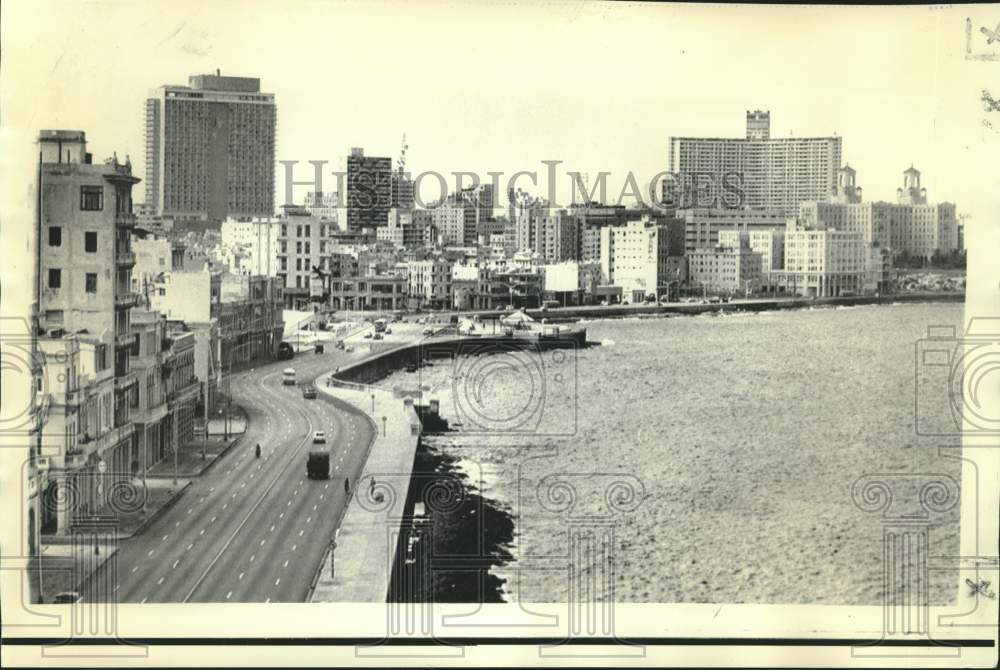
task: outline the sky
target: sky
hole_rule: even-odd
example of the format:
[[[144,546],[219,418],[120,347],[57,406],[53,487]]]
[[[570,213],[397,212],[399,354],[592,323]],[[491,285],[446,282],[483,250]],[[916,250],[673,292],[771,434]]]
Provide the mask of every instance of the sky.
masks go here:
[[[746,109],[771,110],[772,137],[841,135],[844,160],[855,168],[867,199],[893,200],[905,167],[918,166],[931,201],[956,201],[959,212],[986,217],[991,201],[983,195],[997,190],[995,160],[1000,131],[984,127],[981,91],[991,85],[1000,96],[1000,63],[966,60],[965,18],[973,17],[976,40],[986,43],[977,27],[994,23],[1000,14],[994,7],[765,7],[577,2],[338,2],[310,0],[275,2],[80,0],[10,0],[0,14],[3,41],[1,138],[7,156],[31,157],[39,128],[85,129],[94,156],[127,155],[143,176],[143,105],[149,91],[163,84],[186,84],[188,75],[211,72],[260,78],[263,91],[274,93],[278,104],[277,159],[301,161],[296,180],[312,175],[306,160],[328,160],[331,172],[353,145],[372,155],[398,156],[405,131],[410,172],[497,171],[539,171],[539,195],[547,190],[543,160],[559,160],[560,197],[569,182],[564,171],[609,172],[609,199],[616,198],[631,171],[642,186],[665,167],[668,136],[743,136]],[[435,196],[437,181],[426,180],[424,195]]]

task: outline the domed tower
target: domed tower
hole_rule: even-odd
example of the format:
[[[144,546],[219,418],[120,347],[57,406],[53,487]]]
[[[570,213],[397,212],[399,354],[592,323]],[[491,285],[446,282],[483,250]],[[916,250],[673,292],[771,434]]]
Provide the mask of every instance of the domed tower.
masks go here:
[[[856,185],[856,171],[849,164],[845,164],[838,172],[837,184],[833,190],[831,201],[835,203],[860,203],[862,200],[862,189]]]
[[[912,165],[903,173],[904,179],[903,187],[897,190],[897,196],[899,204],[915,205],[918,204],[926,204],[926,189],[920,187],[920,181],[921,173],[916,169]]]

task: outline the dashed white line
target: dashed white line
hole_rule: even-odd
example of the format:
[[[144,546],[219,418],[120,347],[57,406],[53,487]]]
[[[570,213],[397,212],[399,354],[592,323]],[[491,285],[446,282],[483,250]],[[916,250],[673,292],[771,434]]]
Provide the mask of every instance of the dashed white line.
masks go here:
[[[311,516],[307,517],[306,523],[310,523],[311,521]]]
[[[300,537],[303,536],[304,532],[304,530],[300,530],[299,535]]]
[[[148,552],[148,556],[152,556],[153,555],[155,550],[151,550]]]
[[[270,528],[270,532],[274,532],[275,528],[275,525],[272,525]]]
[[[286,560],[283,565],[283,567],[287,567],[289,563],[289,560]]]
[[[245,573],[241,572],[238,577],[238,580],[242,580],[242,577],[243,579]]]
[[[158,580],[157,584],[160,585],[163,583],[164,579],[164,577],[162,577]]]
[[[280,578],[278,578],[277,580],[276,578],[275,586],[277,586],[280,582]]]
[[[172,569],[176,569],[177,566],[179,562],[179,559],[175,560],[172,566]]]
[[[213,516],[210,522],[210,523],[214,523],[216,521],[217,517],[215,516]]]
[[[292,548],[290,549],[294,552],[296,550],[297,546],[297,544],[293,544]]]
[[[226,596],[227,601],[229,598],[230,600],[231,594],[232,596],[232,591],[229,591]]]
[[[250,562],[253,562],[255,559],[255,554],[250,556]]]
[[[187,547],[186,551],[190,551],[193,547],[193,543],[189,543],[189,544]]]
[[[162,541],[166,541],[169,536],[170,535],[164,535],[161,540]]]
[[[131,573],[133,573],[137,571],[137,566],[134,566],[131,571]]]

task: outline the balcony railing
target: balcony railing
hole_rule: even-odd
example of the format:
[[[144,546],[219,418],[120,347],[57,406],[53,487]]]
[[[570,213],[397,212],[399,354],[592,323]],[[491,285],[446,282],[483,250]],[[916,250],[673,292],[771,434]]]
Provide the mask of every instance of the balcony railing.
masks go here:
[[[115,294],[115,307],[133,307],[137,305],[140,297],[139,294],[131,291],[124,291]]]
[[[135,266],[135,254],[130,251],[120,251],[115,254],[115,262],[119,265]]]

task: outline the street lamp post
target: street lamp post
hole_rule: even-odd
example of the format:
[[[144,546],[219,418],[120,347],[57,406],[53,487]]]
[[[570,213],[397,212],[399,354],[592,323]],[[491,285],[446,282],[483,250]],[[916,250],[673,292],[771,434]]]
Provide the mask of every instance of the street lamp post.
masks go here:
[[[386,416],[382,416],[383,430],[383,437],[387,436],[386,435],[386,426],[387,418]]]
[[[375,410],[375,394],[373,393],[371,394],[372,406],[372,411],[374,414]]]

